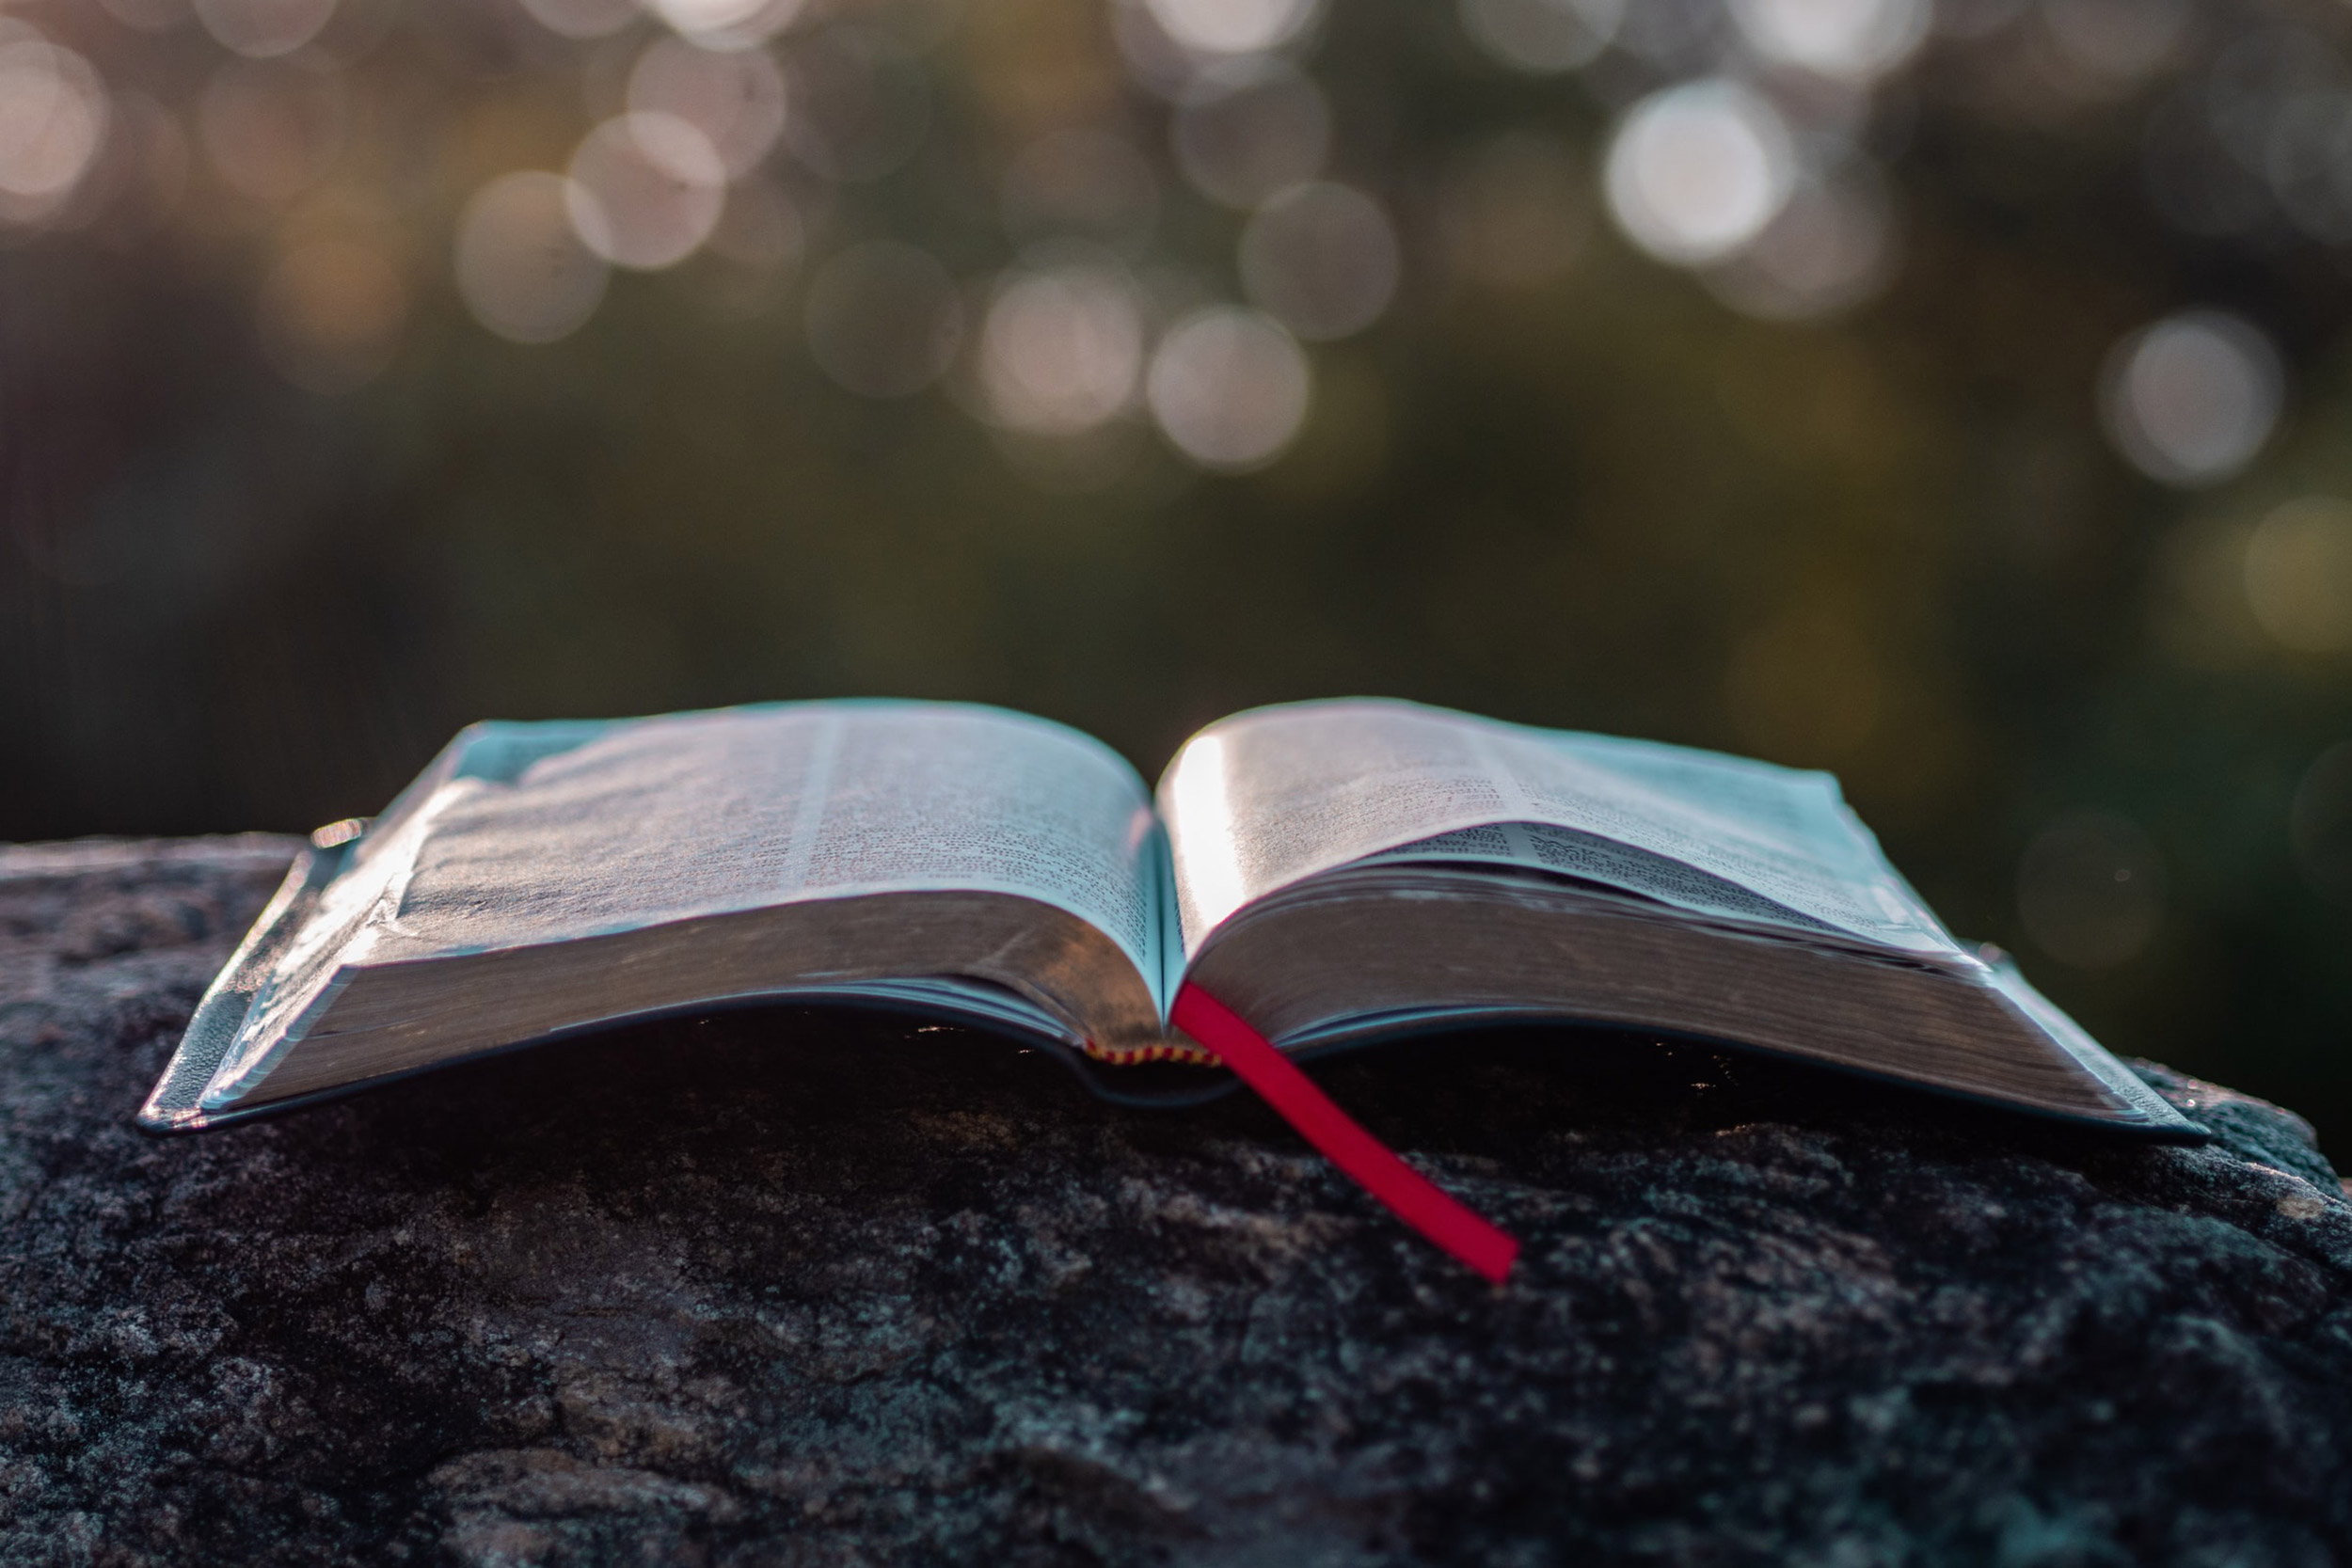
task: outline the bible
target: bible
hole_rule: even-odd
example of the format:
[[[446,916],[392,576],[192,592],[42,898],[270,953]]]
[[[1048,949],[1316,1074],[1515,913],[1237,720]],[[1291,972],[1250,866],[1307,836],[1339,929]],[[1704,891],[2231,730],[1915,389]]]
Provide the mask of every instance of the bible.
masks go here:
[[[1463,1025],[1595,1023],[1757,1051],[2027,1112],[2163,1138],[2201,1133],[1997,958],[1956,942],[1887,861],[1829,776],[1662,744],[1527,727],[1402,702],[1359,698],[1258,708],[1211,724],[1182,746],[1153,792],[1117,752],[1053,721],[977,705],[876,700],[769,705],[614,721],[487,722],[467,728],[378,817],[321,830],[204,998],[138,1122],[155,1132],[208,1129],[484,1054],[651,1016],[785,1000],[889,1007],[1007,1033],[1057,1052],[1111,1100],[1182,1102],[1270,1072],[1326,1053]]]

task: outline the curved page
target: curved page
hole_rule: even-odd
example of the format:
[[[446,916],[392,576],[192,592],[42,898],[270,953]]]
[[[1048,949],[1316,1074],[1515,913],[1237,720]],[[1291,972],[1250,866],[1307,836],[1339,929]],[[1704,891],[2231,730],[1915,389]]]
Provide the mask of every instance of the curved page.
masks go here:
[[[1158,795],[1171,841],[1184,955],[1195,957],[1216,927],[1244,906],[1311,875],[1450,834],[1471,834],[1457,856],[1427,849],[1432,856],[1545,866],[1681,904],[1659,857],[1754,895],[1794,919],[1879,946],[1977,966],[1883,859],[1875,840],[1845,806],[1833,778],[1683,748],[1518,726],[1406,703],[1365,699],[1293,705],[1252,711],[1214,724],[1188,742],[1163,778]],[[1646,863],[1592,851],[1595,840],[1640,850]],[[1559,833],[1485,834],[1488,828],[1557,830]]]
[[[204,1099],[207,1105],[233,1103],[332,1001],[338,976],[363,966],[553,943],[777,904],[895,891],[969,890],[1017,894],[1065,909],[1108,934],[1158,990],[1159,852],[1148,795],[1132,768],[1098,741],[1045,721],[968,705],[856,702],[772,705],[600,723],[484,724],[467,730],[368,833],[268,974]]]

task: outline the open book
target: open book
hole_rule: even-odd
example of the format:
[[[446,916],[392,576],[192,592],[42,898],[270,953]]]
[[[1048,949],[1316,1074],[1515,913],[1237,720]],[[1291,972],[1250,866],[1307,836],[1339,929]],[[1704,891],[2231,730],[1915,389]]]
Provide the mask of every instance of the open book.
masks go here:
[[[1651,743],[1527,728],[1405,703],[1354,699],[1266,708],[1217,721],[1184,746],[1152,794],[1118,753],[1068,727],[994,708],[885,701],[775,705],[628,721],[475,724],[375,819],[322,831],[204,999],[139,1121],[151,1132],[202,1129],[485,1053],[636,1018],[775,999],[892,1006],[1013,1033],[1061,1052],[1115,1099],[1199,1096],[1133,1064],[1218,1059],[1169,1018],[1184,987],[1198,988],[1291,1057],[1461,1024],[1577,1021],[1742,1046],[2052,1116],[2175,1138],[2199,1132],[2006,966],[1958,944],[1887,863],[1827,776]]]

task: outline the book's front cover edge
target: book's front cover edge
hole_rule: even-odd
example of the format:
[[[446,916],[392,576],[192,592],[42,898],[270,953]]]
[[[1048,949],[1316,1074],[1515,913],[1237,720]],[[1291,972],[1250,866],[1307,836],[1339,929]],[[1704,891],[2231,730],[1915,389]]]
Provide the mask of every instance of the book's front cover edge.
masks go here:
[[[1047,1047],[1065,1062],[1080,1057],[1078,1043],[1029,1029],[1002,1012],[958,1006],[953,1004],[803,987],[775,990],[745,992],[582,1021],[577,1024],[446,1059],[257,1103],[206,1109],[197,1102],[211,1069],[197,1077],[183,1111],[168,1110],[151,1117],[165,1091],[162,1084],[138,1117],[139,1130],[160,1135],[203,1132],[304,1109],[453,1068],[468,1066],[628,1026],[761,1007],[805,1006],[875,1012],[914,1020],[930,1019],[961,1025]],[[228,1027],[230,1037],[251,997],[223,993],[224,1006],[237,1009]],[[201,1006],[188,1031],[192,1037],[204,1015]]]
[[[2084,1036],[2084,1042],[2130,1083],[2127,1087],[2099,1070],[2070,1041],[2052,1036],[2088,1071],[2093,1072],[2128,1107],[2116,1116],[2094,1116],[1851,1062],[1839,1061],[1730,1037],[1576,1011],[1516,1006],[1472,1008],[1429,1008],[1345,1022],[1275,1041],[1285,1055],[1302,1063],[1353,1053],[1380,1046],[1470,1030],[1563,1027],[1598,1030],[1789,1063],[1829,1074],[2034,1119],[2155,1142],[2201,1145],[2214,1140],[2212,1130],[2180,1113],[2119,1060]]]
[[[903,1017],[929,1017],[1025,1039],[1045,1048],[1094,1095],[1112,1104],[1143,1109],[1186,1109],[1223,1098],[1240,1088],[1242,1081],[1228,1072],[1204,1068],[1217,1082],[1160,1092],[1131,1093],[1117,1086],[1122,1077],[1161,1070],[1153,1068],[1107,1068],[1069,1041],[1030,1035],[1000,1019],[981,1019],[955,1008],[803,991],[716,999],[623,1018],[604,1019],[469,1055],[262,1103],[205,1111],[193,1102],[209,1075],[208,1067],[196,1073],[184,1111],[140,1117],[141,1130],[157,1134],[187,1133],[220,1128],[305,1109],[465,1063],[479,1062],[629,1024],[755,1006],[796,1004],[879,1011]],[[2095,1117],[1715,1036],[1556,1012],[1509,1008],[1470,1012],[1436,1009],[1411,1017],[1360,1022],[1340,1036],[1282,1041],[1283,1053],[1303,1064],[1436,1036],[1491,1028],[1558,1027],[1596,1028],[1784,1061],[1848,1078],[2011,1115],[2155,1142],[2196,1144],[2213,1141],[2210,1130],[2178,1112],[2110,1054],[2107,1058],[2166,1113],[2121,1117]],[[230,1033],[241,1020],[250,993],[224,992],[220,998]],[[166,1085],[160,1085],[147,1110],[156,1110]],[[202,1020],[202,1009],[189,1028],[193,1037]]]
[[[202,1092],[237,1037],[268,968],[315,904],[318,891],[342,859],[342,850],[307,847],[298,852],[277,892],[203,994],[170,1060],[135,1118],[139,1130],[156,1133],[198,1131],[215,1120],[200,1107]]]
[[[2012,959],[2004,954],[1990,965],[1994,985],[2010,1004],[2085,1070],[2094,1076],[2153,1129],[2201,1139],[2211,1137],[2210,1131],[2180,1112],[2027,981]]]

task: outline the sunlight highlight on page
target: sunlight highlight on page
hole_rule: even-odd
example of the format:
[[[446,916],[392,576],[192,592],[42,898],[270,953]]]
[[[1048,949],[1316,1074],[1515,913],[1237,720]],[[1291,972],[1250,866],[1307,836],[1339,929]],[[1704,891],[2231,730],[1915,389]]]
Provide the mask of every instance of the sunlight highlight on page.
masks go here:
[[[1246,900],[1245,879],[1239,859],[1227,782],[1227,748],[1221,736],[1194,738],[1184,750],[1169,787],[1183,836],[1183,873],[1186,891],[1204,932],[1235,911]]]

